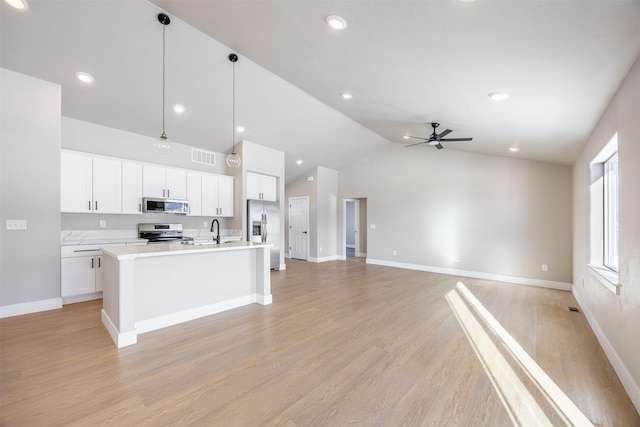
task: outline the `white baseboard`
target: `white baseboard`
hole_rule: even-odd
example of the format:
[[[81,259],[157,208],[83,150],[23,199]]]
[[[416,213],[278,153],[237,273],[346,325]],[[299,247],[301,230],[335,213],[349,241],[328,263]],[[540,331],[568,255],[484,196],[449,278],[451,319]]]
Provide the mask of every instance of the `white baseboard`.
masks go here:
[[[423,271],[451,275],[482,279],[532,286],[562,290],[567,291],[571,290],[572,284],[570,283],[552,281],[537,279],[501,275],[489,273],[444,268],[417,264],[393,262],[384,260],[379,260],[367,258],[366,263],[371,264],[400,268]]]
[[[67,297],[62,297],[62,304],[64,305],[73,303],[84,302],[92,300],[101,299],[103,298],[103,292],[99,291],[101,292],[96,292],[77,296]]]
[[[138,343],[137,342],[137,331],[131,331],[123,333],[120,333],[104,309],[101,309],[101,319],[103,324],[107,330],[113,341],[119,349],[120,348]]]
[[[614,348],[611,344],[606,335],[593,315],[588,308],[580,293],[574,285],[572,292],[579,304],[587,320],[597,339],[604,351],[608,359],[618,376],[637,411],[640,413],[640,385],[635,382],[629,371],[618,355]]]
[[[344,260],[346,256],[342,255],[331,255],[333,256],[321,257],[309,257],[308,260],[310,262],[320,263],[329,261],[340,260]]]
[[[355,244],[346,244],[346,246],[345,244],[346,248],[351,248],[355,249]]]
[[[137,333],[143,333],[174,325],[207,316],[257,302],[257,294],[251,294],[245,296],[186,310],[136,322],[135,326]]]
[[[50,299],[29,302],[4,306],[0,306],[0,318],[10,317],[15,316],[63,308],[62,307],[62,298],[54,298]]]

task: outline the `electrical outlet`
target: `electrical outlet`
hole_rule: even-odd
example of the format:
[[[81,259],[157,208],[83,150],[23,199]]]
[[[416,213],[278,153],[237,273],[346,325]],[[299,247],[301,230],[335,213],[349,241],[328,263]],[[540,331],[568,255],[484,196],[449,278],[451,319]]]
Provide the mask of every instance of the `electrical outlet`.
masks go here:
[[[542,264],[542,271],[548,271],[548,265],[546,264]]]
[[[208,226],[208,222],[206,221],[203,222],[203,227],[207,228],[206,227]]]
[[[100,228],[106,228],[107,226],[107,221],[105,220],[100,220],[99,224]]]
[[[6,220],[6,230],[26,230],[27,228],[27,221],[25,220]]]
[[[370,224],[370,229],[376,229],[376,225],[374,224]]]
[[[460,262],[460,258],[459,256],[455,256],[454,259],[455,262]]]
[[[394,256],[397,255],[397,251],[395,250],[393,250],[393,254]]]

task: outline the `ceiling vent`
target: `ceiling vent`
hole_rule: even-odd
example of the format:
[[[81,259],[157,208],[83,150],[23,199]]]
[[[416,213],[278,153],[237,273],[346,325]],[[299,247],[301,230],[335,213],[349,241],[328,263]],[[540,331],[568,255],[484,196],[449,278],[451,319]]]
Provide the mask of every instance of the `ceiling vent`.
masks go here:
[[[192,148],[191,153],[191,158],[192,162],[210,165],[215,167],[216,163],[216,157],[214,152],[200,150]]]

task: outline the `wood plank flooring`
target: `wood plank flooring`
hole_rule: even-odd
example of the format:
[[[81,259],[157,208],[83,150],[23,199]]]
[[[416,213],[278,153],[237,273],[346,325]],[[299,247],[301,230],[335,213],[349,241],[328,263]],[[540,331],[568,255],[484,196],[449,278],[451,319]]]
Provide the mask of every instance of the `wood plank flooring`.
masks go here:
[[[69,305],[62,309],[0,320],[0,426],[186,425],[207,426],[490,426],[567,424],[553,399],[549,399],[483,318],[465,301],[459,312],[453,301],[464,301],[455,284],[462,282],[595,426],[640,426],[640,418],[597,342],[582,313],[569,312],[565,306],[578,304],[568,292],[368,265],[360,258],[316,264],[287,259],[287,271],[272,272],[273,305],[252,305],[139,336],[139,344],[117,350],[100,321],[101,300]],[[477,334],[486,335],[504,368],[490,375],[485,367],[492,363],[480,346],[471,344]],[[517,387],[500,387],[502,371],[513,371]],[[543,419],[515,418],[520,410],[535,407]],[[466,325],[461,313],[468,309],[473,315]],[[483,331],[470,334],[474,327]]]

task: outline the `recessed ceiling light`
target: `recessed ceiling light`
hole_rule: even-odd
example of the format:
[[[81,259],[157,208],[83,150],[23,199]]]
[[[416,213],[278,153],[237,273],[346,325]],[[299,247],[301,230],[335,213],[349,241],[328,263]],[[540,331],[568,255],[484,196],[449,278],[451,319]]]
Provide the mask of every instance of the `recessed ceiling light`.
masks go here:
[[[241,125],[239,125],[236,127],[236,131],[240,133],[244,132],[245,131],[245,127]]]
[[[488,94],[489,98],[490,98],[495,101],[501,101],[505,100],[509,98],[509,94],[508,94],[504,92],[492,92]]]
[[[75,77],[80,81],[87,84],[95,82],[94,81],[94,77],[88,73],[84,72],[77,72],[76,74],[75,72]]]
[[[296,163],[298,165],[300,165],[304,162],[301,160],[297,160]]]
[[[335,15],[330,15],[325,18],[325,22],[334,29],[341,30],[345,29],[347,26],[347,21],[343,18],[341,16]]]
[[[409,139],[410,137],[407,135],[403,135],[404,140],[405,139]]]
[[[173,110],[177,113],[180,114],[184,113],[186,109],[183,105],[179,104],[177,104],[173,106]]]
[[[353,95],[349,93],[342,93],[342,95],[340,96],[344,97],[342,98],[348,100],[353,98]]]
[[[14,8],[21,11],[25,11],[28,10],[28,4],[26,0],[5,0],[5,3]]]
[[[513,152],[517,152],[521,150],[520,149],[519,147],[511,147],[510,146],[509,151]]]

